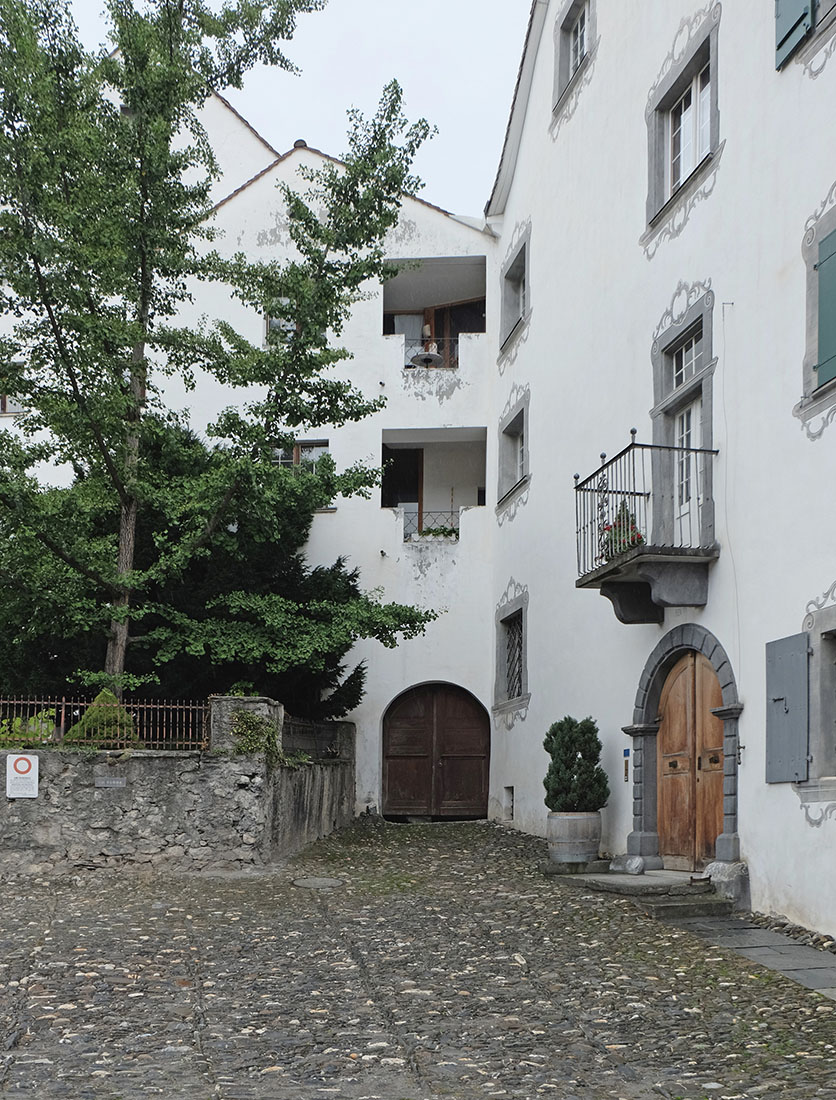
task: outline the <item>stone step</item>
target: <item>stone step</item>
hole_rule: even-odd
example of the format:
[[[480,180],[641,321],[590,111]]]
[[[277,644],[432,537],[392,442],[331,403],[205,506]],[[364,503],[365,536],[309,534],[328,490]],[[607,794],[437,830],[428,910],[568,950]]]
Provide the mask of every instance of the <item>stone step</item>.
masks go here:
[[[733,904],[730,899],[723,898],[713,893],[694,896],[682,895],[645,895],[632,898],[634,904],[647,915],[660,920],[674,920],[692,917],[714,916],[716,917],[732,915]]]

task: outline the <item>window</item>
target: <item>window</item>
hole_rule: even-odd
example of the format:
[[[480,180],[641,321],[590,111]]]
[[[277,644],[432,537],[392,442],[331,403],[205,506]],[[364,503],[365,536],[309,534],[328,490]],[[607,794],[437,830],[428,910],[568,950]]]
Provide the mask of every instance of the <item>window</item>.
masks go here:
[[[501,347],[505,346],[527,318],[529,311],[528,262],[528,243],[526,239],[509,262],[504,267],[502,275],[501,297],[502,307],[500,341]]]
[[[529,703],[527,672],[527,635],[528,587],[519,585],[512,579],[500,600],[496,613],[496,659],[495,708],[504,711],[523,710]]]
[[[502,621],[505,664],[505,677],[504,692],[506,699],[514,699],[520,697],[523,693],[523,613],[520,609]]]
[[[569,33],[570,41],[570,75],[574,76],[586,54],[586,28],[587,8],[585,3],[577,15]]]
[[[836,26],[836,0],[776,0],[775,7],[776,29],[776,59],[775,66],[779,71],[791,59],[803,43],[814,40]]]
[[[516,490],[528,482],[529,474],[527,420],[528,422],[529,394],[526,390],[514,403],[500,422],[498,465],[498,484],[497,497],[500,506],[514,494]]]
[[[0,392],[0,416],[12,416],[20,414],[24,411],[22,406],[14,398]]]
[[[666,465],[657,467],[654,476],[672,485],[667,499],[672,501],[672,514],[654,515],[654,540],[664,544],[696,547],[712,545],[714,540],[714,517],[711,456],[704,452],[712,449],[712,384],[716,362],[712,357],[712,319],[714,296],[704,283],[690,285],[680,284],[656,332],[652,350],[654,378],[654,406],[651,412],[654,445],[673,449],[662,453],[655,460]]]
[[[673,194],[691,174],[695,168],[710,152],[710,66],[706,65],[670,111],[669,122],[670,171],[668,193]]]
[[[329,453],[329,440],[323,440],[297,441],[293,446],[285,448],[281,451],[279,458],[279,464],[283,466],[303,469],[309,472],[316,472],[317,463],[322,456]]]
[[[671,203],[678,206],[677,195],[683,202],[704,178],[712,159],[719,151],[719,117],[716,61],[720,6],[716,4],[707,9],[699,21],[687,24],[689,33],[684,46],[675,45],[672,64],[666,65],[661,76],[649,94],[646,115],[648,131],[648,194],[646,208],[647,223],[652,226]]]
[[[792,411],[803,423],[809,438],[818,439],[833,418],[829,411],[836,403],[836,199],[825,212],[809,220],[802,244],[802,253],[806,267],[806,344],[803,365],[803,388],[801,400]]]
[[[571,87],[575,87],[580,74],[590,59],[596,45],[596,0],[566,0],[559,13],[555,25],[555,73],[553,99],[555,112],[559,113],[568,96]]]

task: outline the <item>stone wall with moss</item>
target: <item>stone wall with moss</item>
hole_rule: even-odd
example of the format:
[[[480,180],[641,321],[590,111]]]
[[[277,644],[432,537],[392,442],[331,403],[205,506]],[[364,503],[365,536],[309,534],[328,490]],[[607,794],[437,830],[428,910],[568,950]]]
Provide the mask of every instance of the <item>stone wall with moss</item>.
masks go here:
[[[157,869],[238,870],[263,866],[350,822],[354,806],[354,754],[347,752],[330,761],[268,762],[267,754],[236,755],[222,752],[90,751],[47,749],[33,753],[39,757],[38,798],[0,800],[0,868],[39,871],[49,867],[141,865]],[[7,752],[1,752],[0,767],[5,774]]]

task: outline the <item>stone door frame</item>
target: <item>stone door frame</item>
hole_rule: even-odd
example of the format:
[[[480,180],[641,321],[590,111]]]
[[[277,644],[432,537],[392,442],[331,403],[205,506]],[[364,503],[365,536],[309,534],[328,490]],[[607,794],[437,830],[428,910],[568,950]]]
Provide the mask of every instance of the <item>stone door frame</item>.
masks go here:
[[[640,678],[635,700],[632,724],[622,730],[633,738],[633,829],[627,840],[627,854],[642,856],[648,869],[662,869],[657,820],[657,734],[659,726],[658,710],[662,688],[669,672],[679,659],[690,651],[703,654],[712,666],[721,686],[723,705],[711,711],[724,722],[724,827],[716,843],[716,861],[737,862],[741,856],[738,829],[738,720],[743,708],[729,658],[715,636],[699,625],[691,623],[675,627],[664,636],[650,654]]]

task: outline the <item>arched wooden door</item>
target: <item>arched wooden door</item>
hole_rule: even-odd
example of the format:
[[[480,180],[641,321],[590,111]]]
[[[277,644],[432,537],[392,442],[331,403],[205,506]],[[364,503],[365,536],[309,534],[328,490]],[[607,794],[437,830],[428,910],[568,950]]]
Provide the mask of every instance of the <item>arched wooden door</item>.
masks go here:
[[[385,716],[383,727],[383,814],[391,816],[453,817],[483,818],[487,816],[490,746],[490,725],[487,712],[471,694],[454,685],[435,683],[410,689],[393,702]]]
[[[688,653],[679,660],[667,676],[660,698],[660,724],[657,737],[657,814],[660,852],[666,869],[699,870],[714,858],[716,839],[723,829],[723,722],[710,712],[723,705],[721,688],[711,664],[702,654]]]

